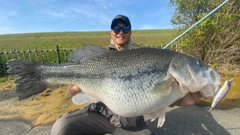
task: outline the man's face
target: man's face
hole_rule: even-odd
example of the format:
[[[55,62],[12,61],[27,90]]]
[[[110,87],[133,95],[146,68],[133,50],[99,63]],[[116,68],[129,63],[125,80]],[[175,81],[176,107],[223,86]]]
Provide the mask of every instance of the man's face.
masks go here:
[[[124,32],[126,33],[122,32],[125,31],[121,29],[120,32],[117,33],[112,30],[110,32],[112,38],[115,44],[122,46],[126,45],[129,42],[132,31],[127,32],[129,33]],[[126,27],[128,26],[126,25],[121,21],[119,20],[116,24],[115,26],[117,26],[121,28],[125,26]]]

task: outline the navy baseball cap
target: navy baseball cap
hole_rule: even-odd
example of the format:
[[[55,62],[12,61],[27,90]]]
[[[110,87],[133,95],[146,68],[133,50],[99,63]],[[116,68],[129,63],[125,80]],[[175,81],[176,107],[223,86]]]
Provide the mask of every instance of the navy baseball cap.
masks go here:
[[[111,25],[111,29],[115,26],[117,21],[120,20],[122,20],[126,25],[130,27],[130,31],[131,29],[131,24],[129,18],[123,15],[117,15],[112,21]]]

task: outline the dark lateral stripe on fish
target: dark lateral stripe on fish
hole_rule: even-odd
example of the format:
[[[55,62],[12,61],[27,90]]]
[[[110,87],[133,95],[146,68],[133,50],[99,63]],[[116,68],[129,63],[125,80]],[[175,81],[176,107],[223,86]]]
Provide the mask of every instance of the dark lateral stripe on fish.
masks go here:
[[[156,74],[161,72],[155,67],[157,66],[152,66],[154,67],[146,67],[148,68],[142,71],[140,69],[138,72],[134,74],[130,74],[122,76],[119,76],[118,78],[125,81],[132,81],[132,79],[139,78],[146,76],[148,76],[152,74]],[[162,76],[163,75],[165,75],[167,74],[163,72]],[[161,75],[160,73],[159,76]]]

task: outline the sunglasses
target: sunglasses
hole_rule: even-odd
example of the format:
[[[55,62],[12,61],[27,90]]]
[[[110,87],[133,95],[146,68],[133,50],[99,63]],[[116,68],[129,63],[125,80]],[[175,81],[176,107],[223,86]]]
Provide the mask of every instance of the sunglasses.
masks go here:
[[[130,32],[130,27],[126,26],[120,27],[121,26],[116,26],[111,29],[115,32],[114,33],[118,34],[122,29],[122,31],[125,35],[126,34]]]

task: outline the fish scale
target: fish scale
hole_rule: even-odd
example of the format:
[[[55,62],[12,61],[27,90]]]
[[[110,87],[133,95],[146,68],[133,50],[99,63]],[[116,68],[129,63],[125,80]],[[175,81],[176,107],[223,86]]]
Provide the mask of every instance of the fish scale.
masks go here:
[[[158,126],[162,125],[165,119],[165,115],[164,108],[168,106],[188,93],[199,91],[203,97],[211,97],[215,95],[216,91],[220,84],[220,76],[214,69],[200,61],[189,56],[176,52],[168,50],[152,48],[140,48],[113,52],[103,48],[93,45],[87,45],[89,49],[80,48],[72,51],[68,57],[73,63],[59,65],[57,64],[46,64],[23,60],[10,60],[8,63],[8,73],[13,76],[17,77],[16,84],[17,84],[16,91],[20,101],[32,95],[37,94],[45,90],[48,86],[48,84],[56,83],[65,84],[75,84],[79,86],[82,91],[73,97],[73,102],[77,104],[88,103],[95,101],[101,101],[111,110],[118,115],[126,117],[131,117],[149,114],[152,116],[152,119],[159,117]]]

